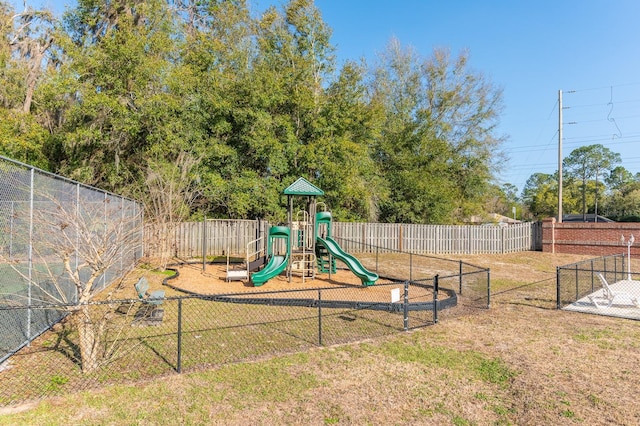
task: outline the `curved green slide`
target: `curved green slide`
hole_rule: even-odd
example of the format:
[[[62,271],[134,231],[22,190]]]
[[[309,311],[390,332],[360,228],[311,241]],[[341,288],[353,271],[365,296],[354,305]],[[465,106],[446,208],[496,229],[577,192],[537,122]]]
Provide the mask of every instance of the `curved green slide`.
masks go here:
[[[260,286],[270,279],[280,274],[286,268],[288,261],[288,256],[275,255],[271,256],[268,262],[263,269],[251,275],[251,280],[254,286]]]
[[[283,272],[289,263],[290,245],[289,241],[290,235],[290,230],[285,226],[274,226],[269,229],[267,248],[267,253],[269,257],[268,262],[260,271],[251,274],[251,280],[254,286],[261,286],[267,281]],[[276,239],[284,239],[284,243],[286,248],[286,255],[273,255],[273,246]]]
[[[340,247],[336,241],[329,237],[324,238],[318,237],[316,238],[317,243],[325,247],[329,253],[337,259],[345,263],[350,270],[361,279],[363,285],[368,286],[373,285],[380,278],[377,274],[369,271],[352,255],[346,252]]]

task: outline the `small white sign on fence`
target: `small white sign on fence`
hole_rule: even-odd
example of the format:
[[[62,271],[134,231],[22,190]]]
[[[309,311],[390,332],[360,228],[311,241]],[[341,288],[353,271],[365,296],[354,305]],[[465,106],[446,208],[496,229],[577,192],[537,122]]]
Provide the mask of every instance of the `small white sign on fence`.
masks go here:
[[[391,303],[396,303],[400,301],[400,288],[395,288],[391,290]]]

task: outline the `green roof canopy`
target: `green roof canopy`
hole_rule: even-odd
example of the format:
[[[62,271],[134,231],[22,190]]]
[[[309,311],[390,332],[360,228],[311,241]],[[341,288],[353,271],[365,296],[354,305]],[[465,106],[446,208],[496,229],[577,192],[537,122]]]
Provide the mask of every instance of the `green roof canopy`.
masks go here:
[[[324,191],[320,189],[302,177],[301,177],[283,191],[284,195],[289,195],[312,196],[319,196],[324,195]]]

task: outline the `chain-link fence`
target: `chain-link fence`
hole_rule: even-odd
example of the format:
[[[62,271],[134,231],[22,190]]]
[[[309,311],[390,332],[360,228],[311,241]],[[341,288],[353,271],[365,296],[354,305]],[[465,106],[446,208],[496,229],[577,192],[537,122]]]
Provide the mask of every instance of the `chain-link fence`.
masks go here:
[[[0,309],[0,358],[1,362],[65,316],[70,309],[58,307],[80,302],[82,291],[87,290],[89,296],[96,294],[133,267],[142,254],[142,207],[134,201],[83,185],[0,156],[0,253]],[[32,306],[52,306],[44,310]]]
[[[640,319],[640,281],[635,280],[628,258],[623,254],[619,254],[592,259],[572,264],[557,267],[557,308],[587,313],[636,319]]]
[[[301,351],[318,346],[337,344],[388,335],[438,322],[438,314],[458,303],[457,291],[448,290],[461,284],[459,277],[436,278],[416,282],[401,282],[372,286],[348,286],[314,289],[167,298],[159,305],[144,303],[139,300],[124,300],[87,304],[100,347],[97,367],[90,372],[82,364],[80,335],[70,316],[9,359],[0,373],[3,385],[0,389],[0,405],[6,405],[46,396],[76,392],[113,383],[125,383],[159,375],[192,371],[218,365]],[[479,270],[467,275],[462,281],[464,292],[483,281],[485,289],[489,271]],[[0,313],[32,310],[49,311],[51,306],[0,308]]]
[[[560,309],[578,301],[602,288],[602,285],[596,275],[603,274],[610,279],[616,280],[625,276],[625,258],[624,254],[619,254],[597,258],[557,267],[557,308]]]
[[[0,359],[0,406],[54,394],[73,392],[110,383],[121,383],[149,377],[304,350],[311,347],[336,344],[377,337],[436,323],[441,317],[463,312],[469,308],[486,308],[490,305],[489,270],[462,262],[390,250],[358,242],[359,250],[352,250],[363,267],[378,274],[380,278],[374,286],[345,285],[328,288],[165,298],[160,305],[137,300],[99,302],[79,296],[78,282],[91,283],[92,293],[110,285],[113,278],[134,265],[142,250],[141,211],[134,202],[73,183],[20,164],[0,162],[0,177],[10,184],[1,189],[9,194],[0,215],[0,224],[4,232],[0,247],[0,258],[7,273],[0,280],[4,295],[0,300],[0,331],[6,356]],[[106,266],[100,275],[85,266],[99,263]],[[340,239],[340,245],[349,246],[350,241]]]
[[[407,281],[420,285],[432,286],[437,275],[440,290],[452,292],[457,294],[457,306],[462,306],[473,308],[486,308],[490,306],[490,290],[489,269],[467,263],[462,261],[392,250],[379,247],[371,243],[367,244],[340,238],[335,238],[346,251],[354,252],[364,267],[387,279],[399,281]]]

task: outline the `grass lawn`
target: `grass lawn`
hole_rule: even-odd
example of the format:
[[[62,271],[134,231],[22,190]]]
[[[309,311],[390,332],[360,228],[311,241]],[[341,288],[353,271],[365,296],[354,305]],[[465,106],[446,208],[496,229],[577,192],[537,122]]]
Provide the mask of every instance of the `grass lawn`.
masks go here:
[[[464,310],[464,315],[446,315],[438,325],[357,343],[309,349],[302,352],[224,366],[209,370],[178,375],[173,374],[133,385],[112,385],[99,390],[52,398],[34,404],[0,409],[0,424],[369,424],[519,425],[534,424],[630,425],[640,423],[640,407],[635,399],[640,385],[640,322],[555,310],[555,267],[586,258],[586,256],[531,253],[465,256],[463,260],[491,268],[492,306],[490,310]]]

